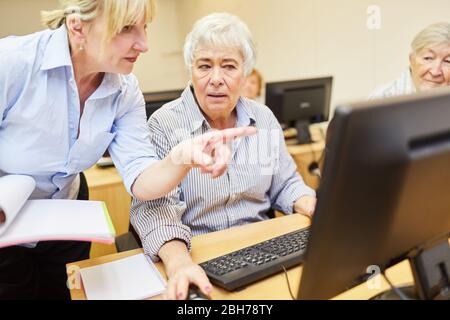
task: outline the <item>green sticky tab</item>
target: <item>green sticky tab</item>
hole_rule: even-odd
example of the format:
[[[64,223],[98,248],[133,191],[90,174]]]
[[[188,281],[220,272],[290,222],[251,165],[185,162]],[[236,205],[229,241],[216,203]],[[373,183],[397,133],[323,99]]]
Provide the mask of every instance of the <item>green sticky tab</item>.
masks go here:
[[[109,229],[111,234],[114,236],[116,235],[116,232],[113,224],[111,219],[106,205],[105,202],[102,202],[104,212],[106,219],[108,223]]]

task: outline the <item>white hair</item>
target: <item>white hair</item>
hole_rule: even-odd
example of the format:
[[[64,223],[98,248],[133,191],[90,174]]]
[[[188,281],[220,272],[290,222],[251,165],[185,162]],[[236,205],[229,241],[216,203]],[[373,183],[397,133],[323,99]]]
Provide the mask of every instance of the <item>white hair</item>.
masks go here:
[[[450,43],[450,23],[444,22],[440,23],[436,23],[431,25],[427,27],[418,34],[417,34],[412,42],[411,47],[411,54],[414,55],[418,54],[422,49],[431,47],[432,46],[444,43]]]
[[[227,13],[213,13],[198,20],[195,24],[191,32],[187,35],[184,46],[184,57],[185,63],[190,72],[192,68],[196,51],[200,45],[215,45],[225,47],[229,47],[238,48],[243,56],[244,64],[244,72],[245,76],[250,74],[255,64],[256,56],[256,51],[252,36],[246,24],[240,20],[237,16]]]

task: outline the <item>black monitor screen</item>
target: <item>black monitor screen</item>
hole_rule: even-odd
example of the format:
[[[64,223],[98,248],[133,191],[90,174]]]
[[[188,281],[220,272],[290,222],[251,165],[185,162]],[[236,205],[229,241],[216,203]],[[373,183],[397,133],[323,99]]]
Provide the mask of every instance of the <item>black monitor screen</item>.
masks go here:
[[[310,123],[316,123],[326,121],[327,117],[325,105],[325,86],[314,86],[312,87],[307,87],[299,89],[289,89],[285,91],[282,110],[283,110],[283,122],[289,123],[302,118]]]
[[[413,271],[418,269],[414,265],[421,253],[440,248],[434,255],[439,264],[432,263],[431,273],[435,276],[429,284],[435,287],[424,288],[424,282],[413,272],[416,285],[432,296],[440,294],[436,290],[449,283],[450,267],[450,250],[447,245],[450,231],[450,94],[448,90],[423,93],[423,94],[355,104],[338,107],[331,123],[331,135],[328,140],[322,180],[318,194],[318,202],[312,225],[299,292],[299,298],[310,299],[328,299],[363,281],[369,267],[376,266],[383,270],[409,256]]]
[[[298,143],[311,143],[308,129],[310,124],[328,121],[330,105],[332,84],[332,77],[326,77],[324,78],[307,79],[279,82],[266,83],[266,104],[272,111],[282,126],[286,128],[295,127],[298,132]]]
[[[144,93],[144,98],[146,105],[146,113],[147,119],[157,110],[162,106],[167,103],[179,98],[183,90],[179,89],[179,90],[164,91],[158,92],[154,92]]]

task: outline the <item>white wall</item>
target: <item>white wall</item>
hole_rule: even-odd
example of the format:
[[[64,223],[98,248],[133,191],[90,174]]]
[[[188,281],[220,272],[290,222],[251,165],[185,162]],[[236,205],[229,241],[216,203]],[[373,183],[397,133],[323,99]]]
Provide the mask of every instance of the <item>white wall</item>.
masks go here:
[[[184,87],[187,81],[181,53],[183,41],[195,21],[202,16],[215,11],[227,11],[238,15],[248,24],[254,35],[259,51],[257,66],[262,72],[267,81],[276,81],[330,75],[334,76],[334,88],[332,105],[345,101],[365,98],[377,86],[396,78],[407,67],[410,42],[416,33],[429,24],[439,21],[450,21],[450,1],[445,0],[237,0],[158,0],[158,13],[155,21],[150,27],[149,38],[151,50],[138,61],[134,72],[140,80],[143,91],[157,91]],[[0,0],[0,37],[12,34],[23,34],[41,29],[39,21],[39,10],[55,8],[58,0]],[[381,10],[381,30],[368,30],[366,23],[368,18],[367,9],[372,4],[378,5]]]
[[[179,10],[179,0],[157,0],[157,13],[154,21],[150,26],[148,34],[150,50],[139,59],[135,66],[134,73],[139,79],[141,85],[141,89],[145,92],[150,91],[160,91],[164,90],[184,88],[188,80],[182,57],[182,47],[184,39],[180,37]]]
[[[195,20],[208,13],[220,11],[226,11],[236,14],[248,24],[258,45],[259,55],[257,66],[262,72],[267,81],[275,81],[329,75],[334,75],[334,88],[332,104],[358,99],[364,99],[377,86],[394,79],[408,66],[409,45],[415,34],[429,24],[439,21],[450,21],[450,1],[445,0],[284,0],[179,0],[180,12],[184,12],[181,22],[183,36],[188,32]],[[378,5],[381,10],[381,30],[369,30],[367,26],[368,15],[367,8],[373,4]]]
[[[150,51],[141,57],[138,61],[134,70],[134,74],[138,76],[142,91],[158,91],[179,88],[183,88],[187,82],[187,74],[184,69],[184,65],[181,56],[181,48],[183,41],[180,35],[178,0],[157,0],[157,15],[149,30]],[[58,8],[58,0],[0,0],[0,38],[10,35],[21,35],[37,31],[44,29],[40,22],[40,10],[50,10]]]
[[[44,29],[43,28],[40,22],[40,10],[50,10],[58,6],[58,0],[0,0],[0,38],[10,35],[22,35],[37,31]]]

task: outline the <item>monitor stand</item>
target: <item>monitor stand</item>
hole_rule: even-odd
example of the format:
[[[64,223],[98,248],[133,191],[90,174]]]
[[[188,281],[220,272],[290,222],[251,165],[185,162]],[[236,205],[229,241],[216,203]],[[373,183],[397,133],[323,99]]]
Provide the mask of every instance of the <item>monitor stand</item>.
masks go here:
[[[297,132],[297,143],[300,144],[308,144],[312,143],[312,142],[309,129],[309,121],[301,120],[297,120],[295,124]]]
[[[450,300],[450,248],[448,239],[445,240],[435,245],[420,251],[411,253],[409,259],[411,268],[416,286],[411,286],[399,288],[408,298],[413,299],[444,300]],[[371,298],[374,300],[397,300],[401,298],[393,290],[389,290]]]
[[[391,289],[383,292],[371,298],[370,300],[402,300],[402,299],[395,291]],[[398,287],[398,288],[404,295],[410,299],[414,300],[418,300],[419,299],[415,286],[411,285],[412,286],[408,286]]]

